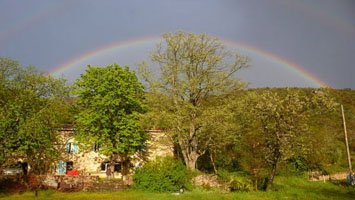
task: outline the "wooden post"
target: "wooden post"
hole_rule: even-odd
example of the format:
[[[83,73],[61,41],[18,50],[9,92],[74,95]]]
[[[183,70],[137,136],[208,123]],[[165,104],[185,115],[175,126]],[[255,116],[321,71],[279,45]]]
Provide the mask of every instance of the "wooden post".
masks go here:
[[[353,185],[352,168],[350,156],[350,152],[349,149],[347,133],[345,117],[344,112],[343,105],[341,105],[342,116],[343,120],[344,134],[346,147],[347,155],[347,159],[349,168],[350,180],[351,185]]]

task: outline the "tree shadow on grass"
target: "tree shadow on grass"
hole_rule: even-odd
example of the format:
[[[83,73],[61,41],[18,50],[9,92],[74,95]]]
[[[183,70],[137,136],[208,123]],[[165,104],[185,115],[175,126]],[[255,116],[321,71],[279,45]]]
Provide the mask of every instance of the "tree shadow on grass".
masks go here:
[[[3,197],[10,196],[12,194],[16,193],[21,190],[21,184],[14,178],[2,178],[0,181],[0,198]]]
[[[2,197],[9,196],[16,193],[21,194],[29,189],[27,184],[25,184],[25,182],[23,178],[19,177],[2,177],[0,180],[0,198]]]

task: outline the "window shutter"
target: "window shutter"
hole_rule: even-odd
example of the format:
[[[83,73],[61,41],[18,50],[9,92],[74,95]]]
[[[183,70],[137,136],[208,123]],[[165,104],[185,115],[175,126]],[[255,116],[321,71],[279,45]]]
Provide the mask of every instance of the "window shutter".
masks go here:
[[[74,153],[78,153],[78,149],[79,149],[78,145],[73,145],[73,151]]]
[[[66,162],[60,161],[59,160],[58,174],[62,175],[66,174]]]
[[[67,153],[70,153],[71,151],[71,143],[67,143]]]

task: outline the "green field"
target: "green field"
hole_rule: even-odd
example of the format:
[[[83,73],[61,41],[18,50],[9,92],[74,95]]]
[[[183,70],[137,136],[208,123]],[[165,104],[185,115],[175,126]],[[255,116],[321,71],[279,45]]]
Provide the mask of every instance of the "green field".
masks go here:
[[[274,190],[266,192],[262,191],[248,192],[236,192],[230,193],[221,191],[213,190],[194,189],[193,191],[188,191],[181,195],[176,195],[169,193],[154,193],[131,190],[120,192],[82,192],[64,193],[53,191],[40,191],[37,198],[34,196],[34,192],[26,192],[22,194],[0,194],[2,199],[79,199],[90,199],[94,200],[103,199],[121,199],[119,200],[138,199],[156,200],[163,199],[198,199],[202,200],[207,199],[280,199],[355,199],[355,187],[342,186],[329,182],[324,183],[322,182],[308,182],[305,178],[297,177],[276,177]]]

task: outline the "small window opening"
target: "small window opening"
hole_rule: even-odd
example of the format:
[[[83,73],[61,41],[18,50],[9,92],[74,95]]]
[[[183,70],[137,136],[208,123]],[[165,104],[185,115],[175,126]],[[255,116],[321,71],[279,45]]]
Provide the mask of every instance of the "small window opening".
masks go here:
[[[68,171],[72,171],[73,169],[73,163],[71,160],[70,162],[66,162],[66,170]]]
[[[110,165],[110,163],[109,162],[105,162],[101,164],[101,172],[106,172],[108,168]],[[117,162],[116,161],[114,168],[114,172],[121,172],[121,164]]]

